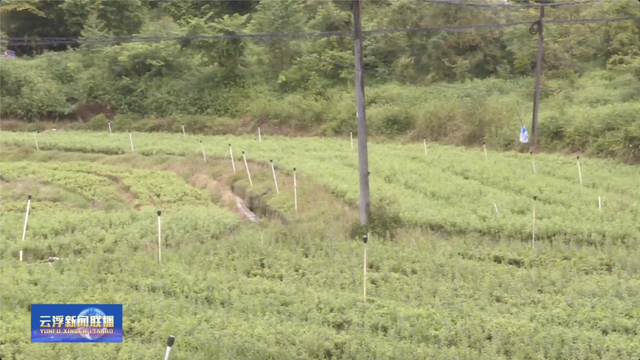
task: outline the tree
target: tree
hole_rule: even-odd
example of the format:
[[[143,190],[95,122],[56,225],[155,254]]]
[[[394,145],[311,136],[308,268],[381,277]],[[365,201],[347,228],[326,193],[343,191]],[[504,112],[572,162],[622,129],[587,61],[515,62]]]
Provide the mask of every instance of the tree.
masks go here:
[[[59,7],[61,2],[49,0],[38,1],[32,0],[6,0],[0,3],[1,29],[9,38],[30,39],[35,39],[39,37],[62,36],[66,36],[70,35],[69,30],[64,23],[64,16]],[[36,45],[14,45],[10,42],[8,45],[9,49],[15,50],[17,55],[41,53],[45,47]],[[67,46],[48,45],[46,48],[58,50],[64,50]]]
[[[308,15],[305,15],[305,3],[297,0],[270,0],[260,2],[248,28],[248,32],[253,33],[298,33],[305,31],[305,25],[309,20]],[[274,39],[265,40],[265,45],[260,46],[261,52],[257,55],[261,64],[277,74],[290,67],[293,60],[298,54],[292,49],[295,45],[294,41],[285,41]]]
[[[104,22],[107,29],[115,36],[127,36],[139,31],[143,23],[146,7],[140,0],[120,1],[102,0],[98,1],[84,0],[68,0],[64,1],[52,0],[5,0],[0,3],[0,12],[2,23],[1,29],[11,38],[28,39],[34,40],[34,44],[26,45],[15,45],[9,44],[9,48],[16,50],[16,54],[39,54],[46,50],[62,51],[67,49],[69,43],[47,43],[43,45],[35,43],[37,39],[43,37],[52,37],[78,39],[90,14],[94,13],[98,19]],[[71,42],[72,48],[79,44]]]
[[[226,82],[236,82],[240,77],[241,59],[244,53],[244,45],[241,39],[186,39],[180,43],[183,49],[194,50],[202,55],[206,59],[207,65],[212,65],[217,66],[220,76],[221,81]],[[185,36],[196,35],[233,35],[238,33],[237,29],[246,21],[246,16],[234,15],[232,16],[226,15],[215,21],[210,21],[214,14],[212,13],[204,18],[192,18],[184,21]]]

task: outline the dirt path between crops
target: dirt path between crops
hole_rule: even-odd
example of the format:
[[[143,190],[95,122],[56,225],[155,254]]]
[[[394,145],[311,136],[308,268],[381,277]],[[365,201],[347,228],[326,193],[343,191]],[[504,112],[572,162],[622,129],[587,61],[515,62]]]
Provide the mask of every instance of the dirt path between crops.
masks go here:
[[[261,220],[274,219],[286,225],[291,218],[296,218],[298,223],[305,221],[315,222],[319,217],[326,217],[331,226],[325,229],[324,236],[341,236],[358,218],[357,208],[352,205],[346,204],[329,190],[311,181],[305,181],[304,177],[298,179],[298,213],[285,207],[275,208],[269,202],[269,196],[264,196],[272,190],[271,173],[268,167],[257,164],[249,163],[254,186],[250,188],[242,188],[247,184],[240,184],[239,189],[234,189],[234,183],[237,179],[229,171],[228,161],[220,159],[210,159],[205,166],[200,158],[191,157],[163,155],[159,157],[150,156],[112,155],[50,150],[38,152],[34,149],[14,146],[3,146],[3,156],[18,160],[45,161],[87,161],[109,166],[152,169],[172,172],[182,177],[188,185],[206,192],[214,204],[237,215],[241,218],[253,221],[258,221],[257,213]],[[136,202],[137,195],[113,178],[118,194],[124,203],[131,205]],[[282,189],[292,189],[293,179],[285,174],[279,174],[278,179]],[[38,157],[46,153],[46,157]]]
[[[256,222],[258,221],[258,217],[252,212],[248,208],[242,199],[233,193],[227,183],[228,179],[228,175],[222,175],[218,182],[205,174],[197,173],[189,178],[188,183],[195,187],[208,192],[214,199],[218,196],[220,196],[219,206],[232,210],[241,217]]]

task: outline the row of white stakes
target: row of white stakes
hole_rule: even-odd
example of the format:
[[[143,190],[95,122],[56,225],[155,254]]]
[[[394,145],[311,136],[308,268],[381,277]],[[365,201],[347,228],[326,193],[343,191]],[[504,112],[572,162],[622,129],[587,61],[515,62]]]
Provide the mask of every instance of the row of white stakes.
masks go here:
[[[580,165],[579,159],[579,155],[577,158],[577,162],[579,177],[580,185],[582,186],[583,185]],[[537,174],[533,155],[532,151],[530,151],[531,160],[532,164],[533,172],[535,174]],[[423,137],[424,150],[425,154],[428,154],[426,136]],[[483,140],[483,149],[485,160],[488,160],[486,145],[486,144]],[[353,137],[353,133],[351,130],[350,135],[351,145],[351,149],[354,149]]]
[[[294,167],[294,204],[295,210],[297,213],[297,191],[296,170]],[[273,178],[277,194],[279,190],[273,160],[270,160]],[[532,235],[532,248],[535,241],[535,203],[536,197],[534,197],[534,203]],[[245,153],[243,150],[243,158],[249,181],[251,186],[253,185]],[[230,155],[234,174],[236,173],[236,169],[231,144],[229,144]],[[577,158],[577,163],[580,185],[583,186],[579,155]],[[29,200],[23,235],[23,241],[25,236],[28,216],[29,206],[31,197],[29,194]],[[533,153],[530,151],[531,160],[534,174],[536,174],[535,161],[534,163]],[[206,163],[206,154],[203,146],[202,139],[200,142],[204,162]],[[131,132],[129,130],[129,135],[132,153],[135,153]],[[483,141],[483,149],[485,160],[488,160],[486,147],[486,143]],[[427,151],[426,135],[423,139],[425,155]],[[598,204],[599,210],[601,210],[602,204],[600,195],[598,197]],[[353,150],[353,131],[350,132],[351,146]],[[34,131],[34,137],[37,150],[39,150],[36,134]],[[259,140],[261,143],[261,131],[259,126],[258,131]],[[498,213],[498,208],[496,202],[494,205],[495,212]],[[182,124],[183,135],[186,136],[184,124]],[[22,249],[20,252],[20,261],[22,261]],[[111,126],[109,121],[109,131],[111,135]]]
[[[158,261],[161,262],[161,245],[162,241],[161,230],[161,211],[158,209]],[[28,201],[22,238],[23,242],[25,239],[31,200],[32,196],[28,194]],[[173,345],[175,340],[175,336],[169,336],[167,343],[167,347],[164,360],[168,360]],[[294,181],[294,202],[295,210],[297,213],[297,191],[296,168],[293,169]],[[252,182],[249,169],[244,150],[242,153],[250,184],[252,186]],[[274,169],[273,160],[270,160],[273,175],[277,193],[279,192],[275,171]],[[229,144],[230,152],[234,174],[236,173],[231,144]],[[132,153],[135,153],[131,132],[129,132],[129,135]],[[201,139],[200,142],[204,161],[206,164],[206,155]],[[36,148],[39,152],[39,146],[37,141],[36,132],[33,132]],[[23,250],[20,250],[19,259],[22,263],[23,257]],[[261,134],[260,127],[258,127],[259,142],[261,142]],[[108,121],[109,134],[112,134],[111,124]],[[182,124],[183,134],[186,138],[186,134],[184,124]],[[365,255],[365,277],[366,275],[366,253]]]
[[[579,180],[581,187],[583,184],[579,156],[577,158],[577,163],[579,178]],[[532,166],[534,174],[537,174],[534,160],[533,153],[530,151]],[[132,153],[135,153],[131,132],[129,130],[129,134],[131,149]],[[486,144],[483,140],[483,149],[485,160],[488,160],[487,153]],[[234,174],[236,173],[235,164],[233,161],[233,156],[230,143],[229,145],[232,159],[232,163]],[[426,135],[423,139],[425,155],[429,152],[427,150]],[[201,144],[204,162],[206,163],[206,156],[201,140],[200,142]],[[351,147],[353,150],[353,131],[350,132]],[[37,150],[39,150],[38,142],[37,141],[36,134],[34,131],[34,137]],[[258,132],[259,142],[261,142],[261,130],[258,126]],[[184,124],[182,124],[183,135],[186,136]],[[109,121],[109,131],[111,135],[111,125]],[[279,193],[277,182],[275,183],[277,192]],[[250,174],[248,174],[251,185],[253,184],[250,178]],[[274,181],[275,179],[275,170],[274,172]],[[246,157],[245,159],[245,166],[246,164]],[[272,166],[273,169],[273,163]]]
[[[532,240],[531,245],[532,249],[535,248],[535,228],[536,214],[536,210],[537,196],[534,196],[533,199],[532,221]],[[599,195],[598,200],[598,204],[600,211],[601,209],[601,199]],[[496,213],[498,213],[498,209],[496,204],[494,202],[494,206]]]
[[[366,300],[366,277],[367,273],[366,252],[366,246],[368,237],[366,234],[363,238],[364,244],[363,295]],[[533,196],[534,201],[532,215],[532,240],[531,247],[535,248],[535,214],[537,197]],[[159,263],[161,260],[161,211],[158,211],[158,234],[159,240],[158,253]],[[294,167],[294,194],[295,208],[297,213],[297,193],[296,170]],[[23,232],[23,241],[25,237],[31,197],[29,194],[27,210]],[[164,360],[168,360],[169,354],[175,337],[169,336],[167,351]],[[279,192],[273,161],[274,160],[270,160],[273,175],[277,193]],[[231,144],[229,144],[231,161],[234,173],[236,173],[235,164]],[[252,187],[252,182],[244,151],[243,152],[243,157],[249,180]],[[580,164],[578,155],[577,161],[580,183],[582,187],[582,178]],[[488,160],[485,141],[483,144],[483,148],[485,160]],[[535,165],[532,152],[530,152],[534,174],[536,174]],[[206,164],[206,155],[201,141],[200,140],[204,161]],[[427,151],[426,137],[423,137],[425,155]],[[351,148],[353,149],[353,135],[350,131]],[[133,143],[131,134],[129,131],[132,151],[134,153]],[[601,209],[601,198],[599,195],[598,200],[599,211]],[[261,132],[259,126],[258,131],[259,140],[261,143]],[[494,210],[498,213],[497,203],[494,203]],[[182,125],[183,135],[186,136],[184,125]],[[22,249],[20,252],[20,261],[22,261]],[[109,121],[109,131],[111,135],[111,127]],[[36,148],[39,149],[36,137]]]
[[[579,179],[580,185],[583,186],[582,176],[581,171],[580,162],[580,158],[581,157],[577,156],[577,163]],[[534,160],[533,153],[532,151],[529,151],[531,159],[533,172],[535,174],[537,174]],[[483,148],[485,160],[488,160],[486,146],[486,144],[483,140]],[[425,154],[427,153],[426,140],[426,136],[424,140]]]
[[[533,197],[534,203],[533,207],[532,230],[532,248],[534,248],[535,240],[535,210],[537,197],[535,196]],[[577,156],[577,163],[579,179],[580,185],[583,186],[582,176],[581,171],[579,156]],[[536,171],[534,159],[532,151],[529,151],[532,163],[533,173],[536,174]],[[486,146],[486,144],[483,140],[483,149],[485,160],[488,160]],[[601,196],[598,196],[598,207],[601,212],[602,206]],[[496,214],[498,213],[498,208],[496,203],[493,203]],[[426,136],[425,139],[425,152],[426,154]]]
[[[580,185],[583,186],[582,176],[581,171],[579,156],[577,158],[577,163],[579,178]],[[537,174],[534,160],[533,153],[530,151],[532,166],[534,174]],[[135,153],[131,132],[129,130],[129,135],[131,148],[131,152]],[[486,144],[483,140],[483,149],[485,160],[488,160],[487,153]],[[229,145],[232,159],[232,163],[234,174],[236,173],[235,163],[233,161],[233,156],[230,143]],[[425,155],[429,152],[427,150],[426,135],[423,139]],[[206,156],[203,145],[200,139],[204,161],[206,164]],[[354,148],[353,141],[353,131],[350,132],[351,146],[352,150]],[[38,151],[39,149],[36,134],[34,131],[35,144]],[[259,142],[261,142],[261,130],[258,126],[258,132]],[[182,126],[183,135],[186,136],[184,124]],[[111,135],[111,125],[109,121],[109,132]],[[275,183],[277,192],[279,193],[277,182]],[[275,179],[275,170],[274,172],[274,181]],[[246,157],[245,159],[245,166],[246,164]],[[252,186],[252,182],[249,178],[251,184]]]
[[[581,187],[583,184],[579,156],[577,158],[577,164],[579,176],[579,180]],[[530,151],[533,173],[537,174],[533,155],[532,151]],[[131,148],[131,152],[135,153],[131,132],[129,130],[129,135]],[[486,144],[483,140],[483,149],[485,160],[488,160]],[[426,138],[427,136],[423,137],[424,149],[425,154],[428,154]],[[354,149],[353,137],[353,133],[351,130],[350,134],[351,148]],[[33,133],[37,150],[39,150],[39,146],[37,141],[36,132]],[[259,142],[261,142],[261,130],[258,126],[258,134]],[[186,138],[186,134],[184,124],[181,125],[183,134]],[[206,157],[203,146],[202,148],[203,158],[206,164]],[[111,135],[111,125],[108,121],[109,131]],[[236,173],[235,164],[233,164],[233,168],[234,174]],[[202,140],[200,142],[202,147]],[[276,187],[277,189],[277,182]]]
[[[535,196],[533,197],[534,203],[533,207],[532,230],[532,248],[534,248],[535,240],[535,209],[537,197]],[[582,176],[581,171],[579,156],[577,156],[577,163],[579,179],[580,185],[583,186]],[[534,176],[536,173],[537,175],[533,154],[530,150],[530,154]],[[485,161],[488,160],[487,153],[486,144],[483,140],[483,150]],[[602,206],[601,196],[598,196],[598,207],[601,212]],[[427,154],[427,149],[426,136],[423,138],[425,154]],[[493,204],[496,214],[498,213],[498,208],[495,202]]]
[[[296,172],[296,168],[293,168],[294,186],[294,206],[296,213],[298,208],[297,199],[297,187]],[[253,184],[245,153],[246,152],[242,151],[243,159],[247,173],[248,178],[251,187]],[[276,176],[273,160],[270,160],[271,166],[276,192],[279,193],[279,189]],[[229,148],[231,161],[232,165],[233,173],[236,174],[236,167],[231,144],[229,144]],[[198,142],[200,142],[204,162],[206,163],[206,154],[203,146],[202,139]],[[261,141],[261,129],[258,125],[258,137],[260,143]],[[132,150],[132,153],[134,153],[133,147],[133,143],[130,131],[129,132]],[[186,138],[186,134],[184,124],[181,124],[183,134]],[[109,129],[111,129],[110,126],[109,124]]]
[[[161,232],[161,216],[162,212],[159,210],[157,211],[158,221],[158,260],[160,264],[161,262],[162,235]],[[28,200],[25,219],[23,230],[22,239],[23,243],[25,240],[31,201],[33,196],[28,195]],[[294,194],[296,213],[297,211],[297,185],[295,172],[296,170],[294,167]],[[22,262],[23,260],[23,250],[19,250],[19,261]],[[277,181],[275,178],[275,170],[274,173],[274,179],[277,188]],[[271,160],[272,168],[273,170],[273,163]],[[246,156],[245,158],[245,165],[246,163]],[[247,169],[248,172],[248,166]]]
[[[293,168],[294,194],[294,208],[296,213],[298,209],[297,192],[297,187],[296,168]],[[159,244],[158,251],[158,258],[161,262],[161,211],[158,211],[158,240]],[[24,241],[25,239],[30,205],[32,196],[28,194],[28,201],[22,239]],[[279,193],[279,188],[272,158],[270,161],[276,192]],[[245,152],[242,150],[243,158],[249,181],[251,186],[253,185],[247,161]],[[234,159],[231,144],[229,146],[230,154],[233,172],[236,174],[235,160]],[[132,154],[135,154],[132,136],[131,132],[128,130]],[[207,164],[206,155],[202,141],[201,139],[200,142],[204,162]],[[39,151],[39,147],[37,141],[36,132],[33,132],[37,150]],[[258,127],[259,142],[261,142],[261,136],[260,127]],[[20,250],[20,262],[23,258],[23,250]],[[183,135],[186,136],[184,124],[182,124]],[[108,121],[109,129],[109,133],[112,134],[111,125]]]
[[[161,263],[161,244],[162,240],[161,231],[161,213],[160,209],[157,213],[158,217],[158,259]],[[535,214],[537,197],[535,195],[533,198],[534,202],[533,206],[532,231],[532,248],[534,248],[535,240],[535,221],[536,217]],[[23,230],[22,240],[25,240],[27,226],[31,200],[31,195],[29,195],[26,213],[25,222]],[[297,211],[297,188],[296,184],[295,167],[294,170],[294,195],[296,211]],[[601,198],[599,195],[598,200],[598,206],[601,211]],[[20,250],[19,256],[21,262],[23,258],[23,250]],[[494,208],[497,214],[498,212],[497,203],[494,203]],[[366,251],[365,253],[365,264],[366,262]],[[365,266],[365,277],[366,275],[366,264]],[[365,290],[365,298],[366,296],[366,288]],[[275,178],[275,171],[274,173],[274,180]],[[273,163],[272,168],[273,170]],[[277,180],[276,185],[277,187]],[[365,242],[366,245],[366,239]]]
[[[296,169],[294,168],[294,206],[296,213],[298,208],[297,203],[297,188],[296,173]],[[249,181],[251,186],[253,185],[251,177],[249,168],[247,162],[244,150],[242,153]],[[279,193],[279,189],[276,177],[275,168],[274,170],[273,160],[270,160],[274,181],[277,193]],[[236,169],[231,144],[229,144],[229,148],[230,152],[233,173],[236,174]],[[201,139],[200,141],[201,149],[203,157],[204,163],[207,163],[205,150]],[[129,135],[132,154],[136,154],[135,153],[131,132],[129,131]],[[258,126],[258,132],[259,142],[261,142],[261,130]],[[186,134],[184,124],[181,125],[183,134],[186,138]],[[109,121],[109,130],[111,135],[111,127]]]

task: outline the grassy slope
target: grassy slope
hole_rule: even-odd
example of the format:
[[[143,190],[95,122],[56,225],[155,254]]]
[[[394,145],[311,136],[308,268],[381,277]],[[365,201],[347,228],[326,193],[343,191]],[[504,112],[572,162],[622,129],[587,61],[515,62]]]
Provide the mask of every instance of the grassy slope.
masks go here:
[[[394,203],[383,211],[397,211],[410,226],[453,233],[473,233],[523,241],[530,239],[530,218],[533,196],[538,196],[538,235],[540,239],[568,241],[584,244],[633,243],[640,233],[640,192],[636,186],[640,173],[637,167],[622,165],[616,162],[582,158],[583,186],[579,184],[576,160],[556,155],[536,154],[537,174],[533,174],[530,155],[526,154],[489,152],[488,161],[484,159],[481,151],[469,151],[454,147],[430,145],[430,155],[425,155],[421,145],[370,144],[371,187],[375,202],[389,197]],[[185,137],[175,134],[149,133],[133,133],[137,153],[198,156],[201,151],[197,139],[202,139],[207,155],[217,157],[227,157],[230,142],[235,150],[236,161],[240,160],[239,151],[245,151],[249,159],[259,164],[268,164],[272,158],[277,169],[290,176],[295,166],[301,174],[323,186],[350,205],[358,202],[357,167],[357,152],[350,149],[348,142],[332,139],[271,137],[260,143],[250,137]],[[122,154],[130,151],[129,136],[124,133],[60,132],[40,135],[39,140],[42,149]],[[33,139],[26,133],[4,133],[2,143],[33,146]],[[292,191],[286,191],[280,198],[293,211]],[[607,211],[599,211],[597,206],[599,195]],[[501,210],[497,216],[494,212],[494,202]]]
[[[299,175],[301,206],[297,217],[292,209],[290,176],[279,171],[281,195],[267,195],[265,204],[289,219],[288,227],[270,219],[257,226],[247,223],[212,238],[217,223],[197,215],[187,203],[177,205],[186,215],[166,214],[167,248],[163,253],[163,265],[158,267],[153,245],[155,215],[150,208],[132,209],[128,197],[121,197],[122,208],[89,210],[96,199],[78,195],[71,180],[60,186],[48,183],[42,188],[37,179],[9,181],[2,186],[3,206],[8,199],[18,201],[34,190],[47,192],[50,202],[77,207],[81,211],[68,221],[60,221],[60,208],[32,214],[26,246],[54,249],[61,259],[50,266],[22,266],[15,258],[24,209],[2,215],[2,336],[0,356],[11,358],[74,358],[91,354],[95,359],[161,357],[165,337],[172,333],[178,338],[172,356],[177,359],[268,358],[422,358],[500,359],[515,358],[628,358],[638,353],[638,324],[639,252],[637,243],[570,246],[539,246],[533,252],[526,243],[472,236],[442,239],[407,228],[396,242],[371,241],[368,253],[369,281],[367,302],[361,300],[362,245],[343,239],[354,213],[312,180],[323,182],[316,172],[303,166]],[[90,302],[95,301],[125,303],[125,343],[121,345],[61,345],[30,344],[28,338],[28,304],[40,302]],[[48,164],[65,163],[77,173],[92,166],[165,170],[181,174],[187,192],[190,181],[199,173],[222,187],[249,188],[239,163],[237,176],[232,176],[228,159],[202,166],[196,150],[188,158],[171,156],[109,155],[34,150],[3,146],[1,170],[13,161]],[[321,140],[304,140],[307,152],[299,153],[283,138],[277,150],[264,143],[266,151],[291,161],[325,150]],[[593,161],[620,178],[607,184],[612,194],[633,196],[635,190],[624,180],[637,174],[634,169]],[[270,168],[253,164],[254,196],[271,186]],[[159,149],[181,150],[176,142],[144,141],[136,147],[147,154]],[[350,165],[351,160],[327,152],[323,157],[327,163]],[[52,233],[45,217],[54,217],[65,226]],[[392,159],[408,147],[384,146]],[[86,151],[77,136],[66,145]],[[98,211],[110,221],[87,221]],[[209,148],[210,154],[223,155],[225,141],[219,141],[221,150]],[[457,157],[482,155],[457,150]],[[223,197],[209,196],[209,201],[222,204]],[[567,192],[571,186],[569,180],[559,182]],[[36,166],[36,172],[46,175],[46,166]],[[155,181],[167,181],[167,176],[157,173]],[[53,147],[53,142],[41,141],[41,148]],[[381,158],[382,163],[392,164],[391,159]],[[203,194],[216,188],[204,186]],[[492,170],[502,165],[489,162]],[[90,162],[78,167],[76,161]]]

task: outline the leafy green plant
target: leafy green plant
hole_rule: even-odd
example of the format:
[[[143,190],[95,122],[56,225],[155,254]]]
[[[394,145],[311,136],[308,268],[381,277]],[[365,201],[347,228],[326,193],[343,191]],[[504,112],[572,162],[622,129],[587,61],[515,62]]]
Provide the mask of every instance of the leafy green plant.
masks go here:
[[[403,227],[404,222],[398,210],[398,206],[390,198],[383,198],[373,202],[370,211],[369,219],[366,226],[362,226],[359,222],[352,224],[349,237],[361,239],[365,234],[374,235],[377,239],[395,240],[398,234],[398,230]]]
[[[0,355],[4,358],[77,358],[88,355],[98,359],[155,357],[168,333],[177,336],[172,355],[175,359],[286,358],[324,359],[328,357],[421,359],[428,358],[488,359],[585,357],[586,351],[598,358],[628,358],[638,354],[640,249],[637,240],[637,169],[614,162],[581,157],[584,185],[578,185],[574,158],[536,153],[537,174],[530,173],[528,154],[489,152],[487,161],[480,150],[431,145],[427,156],[419,144],[371,143],[372,239],[385,238],[387,230],[401,227],[393,241],[371,241],[367,246],[367,301],[362,300],[362,244],[330,231],[344,212],[358,213],[357,158],[344,139],[266,137],[259,143],[252,137],[202,136],[210,163],[194,165],[194,171],[229,176],[236,189],[249,189],[242,175],[233,175],[228,162],[228,144],[248,152],[253,167],[276,158],[281,193],[268,195],[266,203],[290,219],[288,226],[277,222],[240,223],[238,216],[214,205],[205,193],[190,187],[175,172],[144,169],[142,165],[193,166],[191,158],[200,160],[198,143],[178,134],[134,134],[137,155],[115,156],[128,146],[128,133],[58,131],[39,135],[41,151],[32,150],[32,133],[2,133],[0,232],[0,306]],[[28,339],[29,306],[34,303],[122,303],[124,310],[124,341],[121,347],[33,346]],[[92,200],[111,197],[124,184],[140,199],[115,208],[87,207],[82,197]],[[529,245],[530,195],[539,193],[536,248]],[[297,166],[299,194],[307,199],[295,217],[289,167]],[[162,217],[162,264],[157,263],[157,192],[164,203]],[[305,193],[313,181],[339,196],[326,207],[321,192]],[[26,194],[34,193],[25,241],[21,241]],[[272,183],[270,167],[255,172],[254,187]],[[600,194],[605,199],[602,213],[593,198]],[[215,157],[224,158],[224,169],[219,169]],[[442,231],[431,237],[424,228]],[[24,250],[24,262],[18,262],[19,250]],[[494,213],[492,202],[498,203],[499,213]]]

